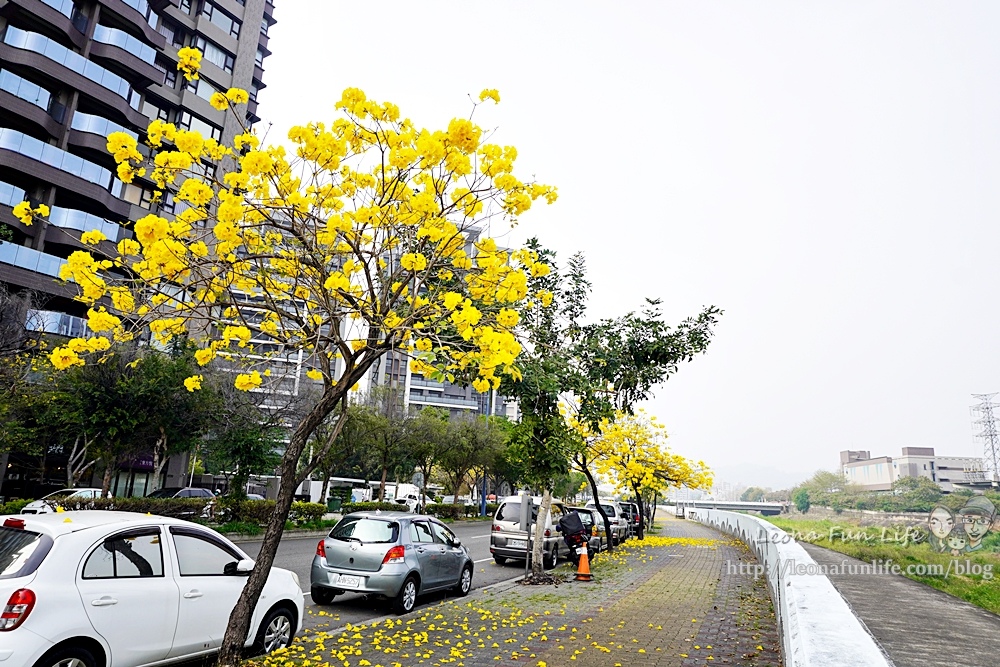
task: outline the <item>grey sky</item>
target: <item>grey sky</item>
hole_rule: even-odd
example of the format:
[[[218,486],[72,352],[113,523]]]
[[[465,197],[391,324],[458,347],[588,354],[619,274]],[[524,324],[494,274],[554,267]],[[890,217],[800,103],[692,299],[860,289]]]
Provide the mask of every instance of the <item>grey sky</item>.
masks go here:
[[[668,425],[674,450],[709,462],[723,481],[787,486],[822,468],[835,469],[841,448],[870,449],[874,455],[898,455],[902,446],[932,446],[943,454],[981,456],[969,423],[970,392],[1000,391],[1000,361],[993,347],[998,323],[996,269],[1000,98],[998,88],[1000,6],[995,3],[841,2],[359,2],[288,0],[278,2],[259,114],[281,135],[294,123],[330,119],[343,87],[357,86],[376,99],[393,101],[419,125],[437,129],[472,109],[469,97],[487,87],[500,89],[502,104],[480,106],[474,119],[519,149],[519,171],[560,187],[559,203],[530,211],[508,240],[534,235],[565,257],[580,249],[586,254],[594,286],[592,316],[611,316],[639,308],[645,296],[662,298],[670,320],[677,321],[708,303],[727,311],[711,349],[659,389],[648,408]]]

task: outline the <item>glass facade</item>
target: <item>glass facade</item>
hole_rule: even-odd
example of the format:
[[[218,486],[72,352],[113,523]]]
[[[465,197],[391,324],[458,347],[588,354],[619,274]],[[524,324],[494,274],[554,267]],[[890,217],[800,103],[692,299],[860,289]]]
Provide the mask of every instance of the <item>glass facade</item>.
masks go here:
[[[101,232],[112,241],[117,241],[121,226],[114,222],[106,220],[98,216],[77,210],[58,207],[52,207],[48,221],[61,228],[87,232],[95,229]]]
[[[25,200],[25,194],[24,190],[4,182],[0,182],[0,203],[12,207]]]
[[[44,332],[70,337],[86,337],[90,335],[86,319],[57,312],[33,309],[28,311],[26,322],[26,328],[31,331]]]

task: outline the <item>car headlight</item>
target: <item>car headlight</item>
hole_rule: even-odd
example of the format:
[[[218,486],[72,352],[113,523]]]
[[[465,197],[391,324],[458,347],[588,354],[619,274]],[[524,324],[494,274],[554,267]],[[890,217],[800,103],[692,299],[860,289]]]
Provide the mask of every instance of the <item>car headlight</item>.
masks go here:
[[[300,580],[297,574],[293,571],[289,571],[294,582],[300,589],[301,590]]]

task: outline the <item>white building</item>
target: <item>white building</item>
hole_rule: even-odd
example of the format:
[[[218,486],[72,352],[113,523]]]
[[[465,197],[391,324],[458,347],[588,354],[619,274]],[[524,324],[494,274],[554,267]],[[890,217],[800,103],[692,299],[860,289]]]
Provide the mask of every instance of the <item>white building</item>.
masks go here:
[[[933,448],[915,447],[903,447],[901,456],[896,458],[885,456],[872,458],[867,451],[841,451],[841,470],[846,480],[867,490],[891,490],[898,480],[908,477],[925,477],[937,483],[943,491],[950,492],[957,487],[968,487],[981,486],[986,480],[981,458],[936,456]]]

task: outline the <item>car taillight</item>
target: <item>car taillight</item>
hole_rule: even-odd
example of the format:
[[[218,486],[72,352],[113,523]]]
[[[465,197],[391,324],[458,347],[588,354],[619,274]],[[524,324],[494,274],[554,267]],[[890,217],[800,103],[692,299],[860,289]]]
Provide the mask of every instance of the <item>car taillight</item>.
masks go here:
[[[389,563],[403,563],[405,558],[405,546],[399,545],[391,548],[386,554],[382,562],[383,565]]]
[[[551,536],[551,531],[548,529],[547,528],[544,532],[544,537],[546,537],[546,538]]]
[[[0,616],[0,631],[7,631],[12,630],[17,627],[25,620],[32,610],[36,600],[35,595],[30,589],[19,589],[12,594]]]
[[[492,526],[492,530],[495,531],[500,531],[501,529],[501,527],[497,524],[493,524]]]
[[[320,557],[325,558],[326,557],[325,550],[325,540],[320,540],[317,547],[316,551],[316,555]]]
[[[15,518],[9,518],[4,521],[3,526],[6,527],[15,529],[24,530],[25,528],[25,522],[23,519]]]
[[[592,527],[591,532],[592,536],[597,536],[598,534],[598,530],[596,525]]]

